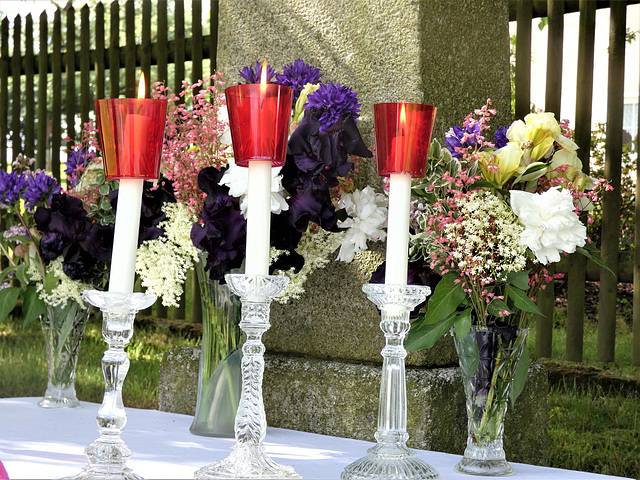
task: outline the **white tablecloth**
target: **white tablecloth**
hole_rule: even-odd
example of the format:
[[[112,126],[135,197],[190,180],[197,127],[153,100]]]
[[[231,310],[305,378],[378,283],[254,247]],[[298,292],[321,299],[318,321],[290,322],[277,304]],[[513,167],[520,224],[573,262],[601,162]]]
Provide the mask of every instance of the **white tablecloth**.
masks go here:
[[[75,474],[87,464],[83,448],[98,437],[95,417],[99,405],[88,403],[77,409],[45,409],[37,407],[38,398],[0,398],[0,456],[11,479],[50,479]],[[195,470],[227,456],[236,440],[194,436],[188,430],[193,417],[156,411],[127,408],[128,421],[122,437],[134,453],[127,465],[136,473],[147,479],[191,479]],[[338,479],[344,467],[364,455],[372,443],[356,440],[333,437],[269,427],[265,443],[268,453],[278,463],[291,466],[306,480]],[[513,463],[516,473],[511,479],[598,480],[621,478],[586,473],[540,467]],[[438,470],[443,480],[468,480],[472,477],[455,473],[453,467],[461,457],[437,452],[417,451],[420,457]]]

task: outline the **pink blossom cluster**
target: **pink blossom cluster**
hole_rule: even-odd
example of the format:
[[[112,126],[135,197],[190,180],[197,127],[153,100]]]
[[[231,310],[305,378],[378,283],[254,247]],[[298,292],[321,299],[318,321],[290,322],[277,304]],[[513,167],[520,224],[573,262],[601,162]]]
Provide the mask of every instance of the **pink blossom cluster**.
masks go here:
[[[191,85],[183,80],[183,90],[177,94],[171,92],[169,88],[160,83],[156,83],[153,93],[154,98],[165,99],[169,102],[163,149],[163,174],[172,182],[178,202],[185,203],[191,212],[199,214],[204,204],[205,194],[200,191],[197,184],[198,172],[208,166],[222,167],[227,164],[230,154],[226,151],[227,145],[220,143],[220,137],[228,126],[228,121],[220,118],[219,111],[226,106],[225,96],[221,89],[224,85],[221,72]]]

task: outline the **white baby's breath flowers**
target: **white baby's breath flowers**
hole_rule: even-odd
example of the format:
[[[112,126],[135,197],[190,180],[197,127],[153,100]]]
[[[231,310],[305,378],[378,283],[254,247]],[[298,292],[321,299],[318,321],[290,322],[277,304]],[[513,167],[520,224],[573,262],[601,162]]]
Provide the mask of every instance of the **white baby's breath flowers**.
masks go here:
[[[561,252],[571,253],[575,252],[576,248],[584,246],[587,236],[586,228],[577,215],[571,194],[568,190],[560,190],[556,188],[552,188],[543,193],[537,194],[520,191],[511,191],[510,195],[512,208],[524,227],[521,237],[521,242],[533,252],[539,262],[543,264],[559,262]]]
[[[163,212],[167,215],[167,219],[159,224],[160,228],[164,229],[165,234],[157,239],[146,241],[138,248],[136,262],[136,272],[140,275],[143,287],[150,293],[154,293],[160,297],[164,306],[171,306],[178,307],[187,273],[198,258],[198,251],[191,241],[190,232],[193,224],[196,220],[195,216],[189,212],[185,204],[179,203],[168,203],[163,206]]]
[[[37,262],[30,262],[27,272],[28,277],[34,282],[38,296],[45,304],[54,307],[65,307],[68,301],[74,301],[83,309],[89,308],[84,300],[82,293],[85,290],[92,290],[92,285],[78,280],[73,280],[64,273],[62,263],[64,258],[60,256],[47,265],[47,277],[46,281],[42,277],[42,272]]]
[[[248,193],[248,168],[241,167],[236,165],[233,159],[229,159],[229,167],[219,182],[220,185],[225,185],[229,187],[229,195],[240,199],[240,208],[242,213],[245,218],[248,204],[247,191]],[[285,190],[282,184],[282,177],[280,174],[281,167],[272,167],[271,192],[271,209],[272,213],[278,214],[283,211],[288,210],[289,206],[286,201],[285,196]]]
[[[318,233],[312,233],[308,232],[303,235],[296,248],[296,252],[303,256],[305,260],[304,266],[297,274],[292,270],[278,272],[290,278],[290,281],[283,293],[274,299],[283,305],[294,299],[298,299],[305,292],[304,285],[308,276],[315,270],[325,267],[330,261],[330,256],[340,245],[344,237],[344,233],[334,233],[321,230]]]
[[[346,234],[340,248],[337,259],[346,262],[351,262],[355,254],[367,248],[367,240],[377,241],[386,238],[385,228],[387,221],[387,214],[386,197],[381,194],[377,194],[372,187],[368,186],[361,190],[357,190],[352,193],[344,194],[338,203],[339,208],[344,208],[349,218],[339,224],[340,228],[346,229]]]

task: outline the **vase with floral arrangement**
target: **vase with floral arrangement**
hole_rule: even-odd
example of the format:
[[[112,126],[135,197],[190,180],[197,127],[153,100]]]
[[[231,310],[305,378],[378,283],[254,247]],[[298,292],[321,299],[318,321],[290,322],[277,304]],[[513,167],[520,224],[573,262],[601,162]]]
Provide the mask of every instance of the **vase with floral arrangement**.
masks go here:
[[[514,402],[524,387],[529,367],[529,356],[526,344],[529,316],[540,313],[534,301],[537,292],[555,277],[545,267],[568,253],[579,252],[599,263],[590,253],[593,249],[579,214],[588,210],[605,184],[584,174],[568,131],[556,121],[552,113],[532,114],[496,131],[493,142],[485,137],[493,111],[490,100],[484,106],[468,116],[461,127],[453,127],[446,135],[445,149],[435,143],[426,176],[414,184],[414,234],[411,239],[412,260],[426,264],[442,278],[408,335],[407,350],[430,348],[439,337],[451,331],[459,357],[467,401],[468,437],[464,457],[456,466],[457,471],[471,474],[501,476],[514,474],[514,470],[506,461],[503,445],[503,422],[509,401]]]

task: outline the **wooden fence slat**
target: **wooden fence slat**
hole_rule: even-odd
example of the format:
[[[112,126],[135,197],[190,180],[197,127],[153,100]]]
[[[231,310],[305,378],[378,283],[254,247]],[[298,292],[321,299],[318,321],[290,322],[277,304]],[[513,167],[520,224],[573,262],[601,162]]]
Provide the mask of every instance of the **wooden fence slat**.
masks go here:
[[[76,39],[75,30],[75,10],[71,5],[66,11],[66,51],[64,56],[66,84],[65,87],[65,114],[67,123],[66,136],[68,137],[67,148],[69,148],[71,143],[75,140],[75,114],[76,90],[75,73],[76,75],[75,52]]]
[[[202,19],[202,7],[201,0],[192,0],[192,26],[191,37],[192,41],[191,46],[192,71],[191,73],[192,83],[195,83],[203,77],[203,70],[202,66],[203,54]]]
[[[168,30],[167,11],[167,0],[158,0],[157,9],[157,21],[158,25],[156,49],[156,55],[158,68],[157,79],[158,82],[162,82],[166,85],[169,85],[168,70],[167,66],[168,62],[168,43],[167,34]]]
[[[20,111],[21,103],[21,42],[22,26],[21,17],[16,15],[13,25],[13,48],[11,60],[12,93],[11,120],[11,136],[12,158],[8,159],[10,163],[13,162],[19,153],[23,153],[22,143],[20,137],[22,131],[20,122],[21,118],[21,113]]]
[[[219,0],[211,0],[210,5],[210,17],[209,52],[211,75],[215,74],[217,70],[217,56],[218,34],[218,22]]]
[[[25,80],[24,87],[25,109],[25,115],[24,119],[25,125],[24,131],[25,139],[24,151],[26,156],[30,158],[34,158],[35,146],[35,63],[33,41],[34,43],[33,32],[33,19],[31,14],[27,14],[25,21],[25,49],[24,62]]]
[[[110,4],[110,28],[109,51],[109,64],[110,98],[118,98],[120,94],[119,89],[120,54],[119,49],[119,36],[120,32],[119,28],[119,6],[116,0]]]
[[[632,330],[633,334],[632,345],[632,364],[636,366],[640,366],[640,247],[640,208],[640,155],[636,155],[636,176],[635,219],[634,242],[636,247],[634,251],[633,312],[633,319]],[[638,128],[636,132],[636,149],[640,144],[640,101],[639,102],[637,124]],[[640,99],[640,74],[638,80],[638,94]],[[640,56],[638,60],[640,66]]]
[[[80,97],[80,114],[82,129],[89,120],[90,111],[93,107],[91,100],[90,70],[91,66],[90,43],[90,13],[88,5],[84,5],[81,10],[81,20],[80,61],[80,86],[81,90]]]
[[[589,0],[580,0],[579,36],[578,43],[578,61],[576,91],[575,140],[579,148],[577,152],[583,166],[583,172],[589,174],[592,107],[592,102],[583,100],[587,98],[592,98],[593,90],[593,84],[596,4]],[[576,362],[582,362],[583,356],[584,321],[586,278],[586,257],[576,252],[572,256],[569,266],[567,277],[567,317],[565,355],[566,360]]]
[[[607,132],[605,150],[605,177],[614,190],[603,193],[602,203],[601,259],[614,273],[618,271],[618,248],[620,232],[622,128],[624,95],[624,70],[626,27],[626,1],[611,2],[610,11],[609,58],[608,73]],[[617,278],[602,268],[600,278],[600,294],[597,351],[597,361],[613,362],[615,358],[615,334],[616,324]]]
[[[143,2],[142,9],[142,27],[141,52],[140,62],[141,64],[141,69],[145,76],[146,88],[147,96],[150,96],[151,88],[150,88],[153,83],[151,77],[151,2]]]
[[[174,70],[175,74],[174,81],[174,93],[179,93],[182,89],[182,82],[185,77],[185,40],[184,17],[184,0],[175,0],[175,19],[174,42]]]
[[[8,113],[9,109],[8,96],[9,62],[9,20],[5,17],[2,21],[0,27],[0,35],[1,39],[0,52],[0,167],[5,170],[10,163],[7,157]]]
[[[39,41],[38,64],[38,72],[37,133],[36,169],[46,169],[47,147],[47,143],[48,113],[47,108],[48,46],[49,42],[48,35],[48,17],[45,10],[40,16],[39,21]]]
[[[126,39],[124,63],[125,61],[125,95],[128,99],[137,97],[137,92],[136,88],[138,79],[136,77],[136,56],[135,33],[135,7],[134,0],[127,0],[125,4],[125,31]]]
[[[532,0],[518,0],[517,5],[517,26],[515,75],[518,80],[515,85],[515,117],[522,120],[530,111],[531,58],[531,34],[532,12]]]
[[[105,98],[105,43],[104,10],[104,4],[101,2],[96,5],[95,41],[96,45],[94,60],[95,80],[96,85],[95,90],[95,99],[101,99]]]
[[[50,168],[52,173],[56,179],[60,180],[60,153],[62,130],[61,132],[62,110],[62,40],[62,36],[61,13],[59,9],[54,13],[52,36],[52,52],[51,56],[52,84],[51,93],[52,97],[51,132],[51,163]]]

